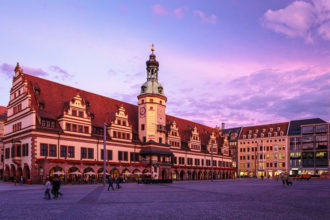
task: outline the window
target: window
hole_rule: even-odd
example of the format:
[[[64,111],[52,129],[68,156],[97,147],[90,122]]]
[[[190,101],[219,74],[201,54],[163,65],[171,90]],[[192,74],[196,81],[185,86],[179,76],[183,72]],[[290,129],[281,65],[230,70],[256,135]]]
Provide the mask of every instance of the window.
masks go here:
[[[211,165],[211,161],[210,160],[206,160],[206,166],[210,166]]]
[[[143,138],[143,142],[146,142],[146,137],[144,136]]]
[[[324,124],[326,125],[316,125],[316,133],[327,133],[328,131],[328,125]]]
[[[128,161],[128,152],[124,152],[124,161]]]
[[[196,166],[200,165],[200,159],[195,159],[195,164]]]
[[[16,153],[17,151],[16,156],[19,157],[21,156],[21,145],[17,145],[16,148],[17,146],[17,150]]]
[[[10,158],[10,150],[11,149],[7,148],[5,150],[5,157],[6,159]]]
[[[162,138],[159,138],[159,143],[162,143]]]
[[[314,133],[314,126],[303,126],[301,129],[302,134],[310,134]]]
[[[123,121],[123,126],[126,126],[126,121]]]
[[[141,130],[145,130],[145,125],[143,124],[141,124]]]
[[[12,146],[11,151],[11,157],[14,158],[15,156],[15,146]]]
[[[140,154],[132,152],[130,154],[130,160],[133,161],[139,161],[139,157],[137,156]]]
[[[117,120],[117,124],[120,125],[121,125],[121,120]]]
[[[89,132],[89,127],[85,126],[84,129],[84,133],[88,134]]]
[[[107,150],[107,158],[108,160],[112,160],[112,150]]]
[[[130,134],[127,133],[126,137],[129,141],[130,137]]]
[[[94,157],[94,149],[92,148],[88,148],[88,159],[93,159]]]
[[[121,138],[121,132],[118,132],[118,138]]]
[[[28,156],[28,144],[23,144],[22,147],[22,156]]]
[[[40,155],[43,156],[48,156],[48,145],[46,144],[40,144]]]
[[[118,151],[118,159],[119,161],[123,160],[123,152],[122,151]]]
[[[82,159],[87,158],[87,149],[85,148],[81,148],[81,157]]]
[[[70,158],[74,158],[74,152],[75,154],[74,147],[73,146],[69,146],[68,149],[68,157]]]
[[[72,114],[73,116],[77,116],[77,111],[76,110],[72,110]]]
[[[66,159],[67,155],[67,146],[65,146],[61,145],[60,148],[60,155],[61,157],[65,157]]]
[[[77,125],[73,124],[72,127],[72,131],[75,132],[77,131]]]
[[[70,123],[66,123],[66,129],[67,131],[71,131],[71,124]]]
[[[83,117],[82,118],[84,117],[84,113],[81,111],[79,111],[79,117]]]
[[[49,145],[49,156],[54,157],[56,157],[56,150],[57,146],[55,145],[51,145],[53,144]]]
[[[83,126],[79,125],[78,128],[78,130],[81,134],[83,131]]]
[[[193,165],[193,159],[192,158],[188,158],[187,161],[188,166],[189,165]]]
[[[116,138],[117,138],[117,132],[115,131],[113,131],[113,137]]]

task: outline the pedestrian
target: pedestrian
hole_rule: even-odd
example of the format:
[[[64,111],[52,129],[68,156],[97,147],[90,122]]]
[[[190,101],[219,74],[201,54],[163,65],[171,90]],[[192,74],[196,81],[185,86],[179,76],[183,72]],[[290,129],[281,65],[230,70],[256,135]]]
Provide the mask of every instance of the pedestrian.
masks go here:
[[[20,179],[20,185],[24,184],[23,183],[23,179],[24,181],[23,176],[21,176]]]
[[[109,186],[108,187],[108,192],[111,186],[112,190],[114,190],[113,184],[113,180],[111,176],[110,175],[108,182]]]
[[[118,189],[118,191],[121,187],[120,186],[120,177],[116,177],[115,181],[116,183],[116,189]]]
[[[285,186],[285,184],[284,175],[281,175],[281,178],[283,186]]]
[[[263,182],[263,179],[264,177],[262,173],[261,178]]]
[[[60,183],[59,179],[55,176],[54,180],[53,178],[52,187],[52,192],[54,196],[54,199],[57,199],[59,194]]]
[[[14,180],[14,184],[16,187],[17,180],[15,176]]]
[[[278,183],[279,177],[279,175],[276,175],[276,180]]]
[[[46,187],[45,194],[45,199],[46,199],[50,200],[51,198],[50,194],[51,184],[49,180],[49,179],[46,180],[45,189]]]

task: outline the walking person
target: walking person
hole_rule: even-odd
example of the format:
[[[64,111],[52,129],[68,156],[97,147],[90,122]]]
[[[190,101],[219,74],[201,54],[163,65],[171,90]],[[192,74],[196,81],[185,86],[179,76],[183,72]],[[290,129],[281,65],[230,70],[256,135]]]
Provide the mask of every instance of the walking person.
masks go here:
[[[54,199],[57,199],[58,197],[60,185],[60,182],[58,178],[56,176],[53,180],[52,185],[52,192],[54,196]]]
[[[120,177],[116,177],[115,181],[116,183],[116,189],[118,189],[118,191],[121,187],[120,186]]]
[[[24,180],[22,175],[20,178],[20,185],[23,185],[23,182]]]
[[[284,175],[281,175],[281,178],[283,186],[285,186],[285,182]]]
[[[111,186],[112,190],[114,190],[113,184],[113,180],[111,176],[110,175],[108,182],[109,186],[108,187],[108,192]]]
[[[263,182],[263,179],[264,177],[262,173],[261,178]]]
[[[50,200],[51,198],[50,192],[51,186],[51,184],[48,178],[45,185],[46,190],[45,191],[45,197],[43,198]]]

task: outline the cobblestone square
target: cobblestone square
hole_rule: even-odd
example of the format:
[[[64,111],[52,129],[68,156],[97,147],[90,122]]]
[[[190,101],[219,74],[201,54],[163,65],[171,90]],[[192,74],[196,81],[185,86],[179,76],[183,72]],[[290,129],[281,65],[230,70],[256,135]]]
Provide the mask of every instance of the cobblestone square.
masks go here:
[[[61,191],[64,195],[60,200],[43,200],[44,188],[40,185],[14,185],[10,183],[0,183],[0,219],[267,219],[330,219],[330,181],[294,181],[292,187],[282,186],[281,181],[267,180],[257,180],[245,179],[243,180],[199,181],[176,182],[172,184],[160,185],[147,185],[131,183],[122,184],[122,189],[108,192],[102,185],[68,185],[62,186]]]

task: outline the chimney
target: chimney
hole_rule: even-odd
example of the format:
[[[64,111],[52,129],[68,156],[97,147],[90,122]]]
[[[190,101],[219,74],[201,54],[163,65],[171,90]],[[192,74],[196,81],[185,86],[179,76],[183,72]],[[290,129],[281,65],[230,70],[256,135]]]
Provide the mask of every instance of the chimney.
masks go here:
[[[221,130],[224,130],[225,128],[225,123],[221,123]]]

